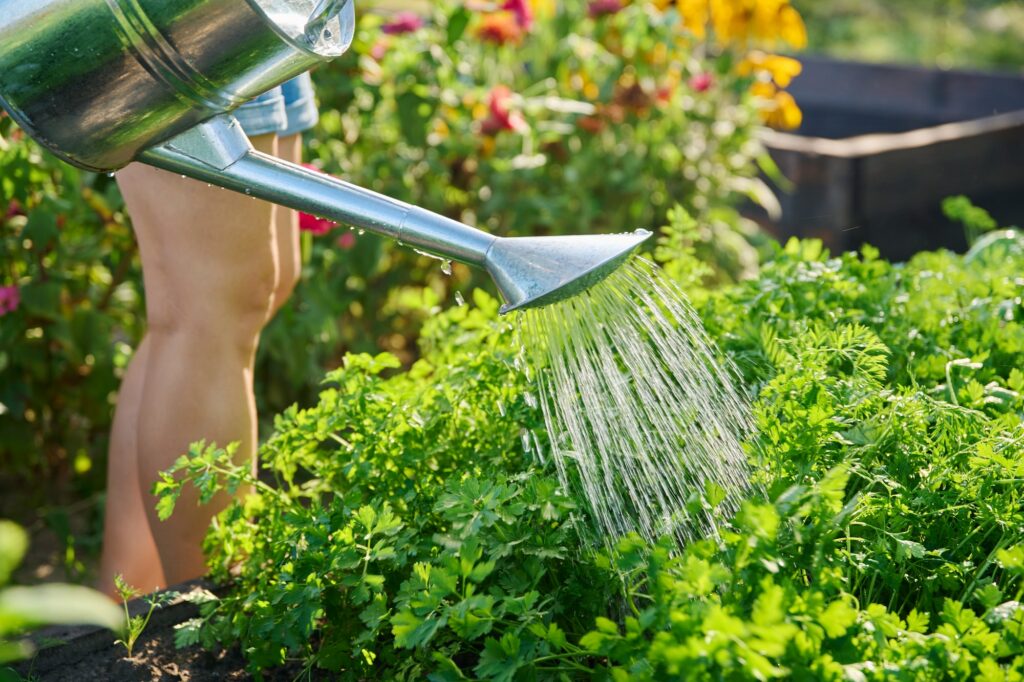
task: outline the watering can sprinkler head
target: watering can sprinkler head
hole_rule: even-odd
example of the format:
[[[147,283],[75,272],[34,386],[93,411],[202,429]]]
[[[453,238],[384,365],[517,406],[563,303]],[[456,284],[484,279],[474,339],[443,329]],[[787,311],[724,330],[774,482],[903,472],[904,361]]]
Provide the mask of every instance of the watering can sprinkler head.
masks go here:
[[[0,0],[0,103],[26,132],[67,162],[88,170],[108,172],[138,161],[228,189],[387,236],[421,250],[488,270],[506,301],[503,312],[549,304],[579,293],[612,273],[651,233],[571,237],[499,238],[450,219],[255,151],[230,111],[257,95],[345,51],[351,42],[354,28],[353,0],[26,0]]]
[[[604,279],[618,268],[652,233],[645,230],[638,230],[632,233],[605,235],[534,237],[498,239],[489,249],[485,266],[506,302],[501,309],[502,314],[515,310],[544,306],[576,295]]]

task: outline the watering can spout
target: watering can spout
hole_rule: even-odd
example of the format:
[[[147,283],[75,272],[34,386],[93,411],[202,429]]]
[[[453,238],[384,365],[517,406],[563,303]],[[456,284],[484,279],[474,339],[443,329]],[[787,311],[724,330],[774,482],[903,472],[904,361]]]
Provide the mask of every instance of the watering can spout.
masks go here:
[[[617,268],[652,233],[641,230],[631,234],[557,237],[499,238],[462,223],[256,151],[235,119],[223,114],[142,153],[138,159],[147,164],[398,240],[399,242],[436,255],[488,270],[506,302],[502,312],[550,304],[581,292],[601,280]]]

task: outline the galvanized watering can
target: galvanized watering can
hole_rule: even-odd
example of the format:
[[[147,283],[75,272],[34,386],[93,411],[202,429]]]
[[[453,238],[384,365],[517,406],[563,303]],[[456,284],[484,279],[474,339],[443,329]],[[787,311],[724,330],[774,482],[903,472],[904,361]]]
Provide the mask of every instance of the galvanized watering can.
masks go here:
[[[347,51],[355,29],[354,0],[0,0],[0,103],[27,133],[68,163],[91,171],[110,172],[136,161],[387,236],[419,249],[488,270],[506,301],[503,312],[555,302],[583,290],[611,273],[651,233],[642,231],[619,235],[501,239],[453,220],[257,152],[230,113],[251,98]]]

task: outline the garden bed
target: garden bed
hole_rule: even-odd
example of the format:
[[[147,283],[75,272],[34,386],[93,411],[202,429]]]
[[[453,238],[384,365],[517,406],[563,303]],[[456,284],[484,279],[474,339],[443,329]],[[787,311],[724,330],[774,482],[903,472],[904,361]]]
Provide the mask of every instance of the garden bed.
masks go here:
[[[214,652],[206,651],[197,645],[178,650],[174,645],[175,626],[197,616],[197,606],[182,597],[178,597],[165,606],[155,611],[146,629],[136,643],[133,657],[128,657],[123,646],[115,642],[118,636],[106,629],[88,626],[53,626],[37,632],[30,638],[39,650],[34,658],[22,663],[16,670],[25,678],[46,682],[80,682],[84,680],[97,680],[183,682],[190,680],[246,680],[252,677],[245,671],[245,662],[238,648]],[[264,673],[265,680],[293,680],[301,667],[292,666]],[[214,586],[204,581],[193,581],[171,589],[184,595],[200,590],[212,590]],[[128,605],[132,616],[145,613],[150,605],[143,599],[137,599]]]
[[[987,207],[1004,224],[1018,223],[1024,215],[1024,166],[1020,162],[1020,151],[1024,146],[1024,79],[1015,76],[845,62],[819,57],[802,58],[805,70],[790,89],[805,112],[805,124],[793,133],[769,132],[765,140],[772,156],[792,185],[775,189],[783,207],[782,218],[770,226],[778,236],[820,237],[834,252],[855,249],[868,242],[880,248],[885,257],[902,260],[919,251],[940,248],[964,249],[963,230],[944,219],[939,206],[945,197],[962,194]]]

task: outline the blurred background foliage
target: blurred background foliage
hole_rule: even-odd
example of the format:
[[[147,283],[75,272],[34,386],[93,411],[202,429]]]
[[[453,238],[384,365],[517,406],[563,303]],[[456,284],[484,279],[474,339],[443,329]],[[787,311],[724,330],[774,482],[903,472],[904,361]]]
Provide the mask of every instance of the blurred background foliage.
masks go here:
[[[874,61],[915,63],[941,67],[993,68],[1019,71],[1024,64],[1024,2],[1020,0],[794,0],[795,5],[808,21],[809,49],[841,57]]]

